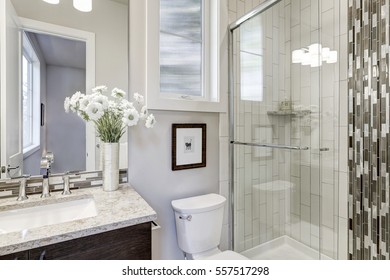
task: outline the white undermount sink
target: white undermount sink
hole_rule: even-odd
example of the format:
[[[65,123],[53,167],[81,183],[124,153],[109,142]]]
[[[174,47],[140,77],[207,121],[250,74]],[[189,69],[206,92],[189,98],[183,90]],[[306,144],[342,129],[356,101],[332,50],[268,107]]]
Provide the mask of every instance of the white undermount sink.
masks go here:
[[[34,206],[25,208],[19,208],[10,210],[0,211],[0,234],[2,234],[21,231],[48,225],[52,225],[81,219],[96,216],[97,212],[95,202],[92,198],[83,198],[80,199],[43,205]]]

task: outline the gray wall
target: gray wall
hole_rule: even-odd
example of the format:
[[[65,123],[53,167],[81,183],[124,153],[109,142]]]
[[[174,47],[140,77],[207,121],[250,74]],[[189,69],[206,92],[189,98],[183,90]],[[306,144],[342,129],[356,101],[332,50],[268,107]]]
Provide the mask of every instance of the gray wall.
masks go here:
[[[219,193],[219,115],[215,113],[203,113],[160,111],[152,111],[158,121],[154,129],[146,129],[142,124],[129,129],[129,180],[131,184],[153,208],[157,212],[158,222],[162,227],[159,231],[156,242],[160,259],[183,259],[183,255],[177,244],[174,214],[171,205],[171,200],[214,192]],[[207,167],[180,171],[171,171],[171,123],[207,123]]]
[[[55,157],[52,169],[53,173],[78,170],[85,170],[85,155],[86,151],[85,146],[85,122],[73,112],[65,113],[64,106],[64,99],[77,91],[85,92],[85,70],[73,68],[47,65],[47,99],[46,114],[47,136],[47,151],[53,152]]]

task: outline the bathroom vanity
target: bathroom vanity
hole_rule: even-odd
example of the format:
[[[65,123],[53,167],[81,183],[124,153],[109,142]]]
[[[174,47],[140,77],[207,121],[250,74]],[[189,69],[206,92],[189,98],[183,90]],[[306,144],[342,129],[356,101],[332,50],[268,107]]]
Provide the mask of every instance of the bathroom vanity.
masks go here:
[[[17,202],[14,198],[0,199],[0,259],[68,259],[72,260],[123,259],[151,259],[151,222],[157,218],[156,213],[138,193],[129,184],[122,184],[117,192],[104,192],[100,187],[76,190],[70,195],[63,196],[60,192],[54,193],[48,198],[42,198],[38,195],[31,195],[27,201]]]

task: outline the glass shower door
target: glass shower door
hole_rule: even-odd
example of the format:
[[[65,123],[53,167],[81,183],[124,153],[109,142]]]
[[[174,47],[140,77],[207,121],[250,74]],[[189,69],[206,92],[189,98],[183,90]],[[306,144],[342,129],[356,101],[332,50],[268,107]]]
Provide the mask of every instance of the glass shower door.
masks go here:
[[[323,195],[330,195],[329,191],[322,191],[322,177],[321,125],[322,121],[321,106],[322,55],[321,38],[318,13],[319,5],[318,1],[312,1],[305,7],[295,7],[297,1],[285,1],[277,3],[242,24],[233,31],[234,94],[231,98],[231,112],[233,116],[231,127],[233,133],[231,148],[233,155],[232,175],[234,204],[233,209],[234,221],[233,242],[235,251],[240,252],[252,259],[320,259],[322,242],[322,219],[321,210],[328,210],[321,205]]]

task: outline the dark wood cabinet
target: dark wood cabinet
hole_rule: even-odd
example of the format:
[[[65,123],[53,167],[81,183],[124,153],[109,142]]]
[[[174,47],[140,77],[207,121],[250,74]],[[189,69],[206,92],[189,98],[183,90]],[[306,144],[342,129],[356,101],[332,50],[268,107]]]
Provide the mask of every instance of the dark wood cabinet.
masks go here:
[[[151,222],[141,224],[88,236],[50,245],[36,248],[26,251],[4,256],[0,256],[0,259],[23,259],[22,256],[27,255],[24,259],[41,260],[151,260]],[[15,258],[20,255],[20,257]]]
[[[3,256],[0,256],[0,260],[28,260],[29,258],[29,251],[21,251],[23,252],[19,252]]]

